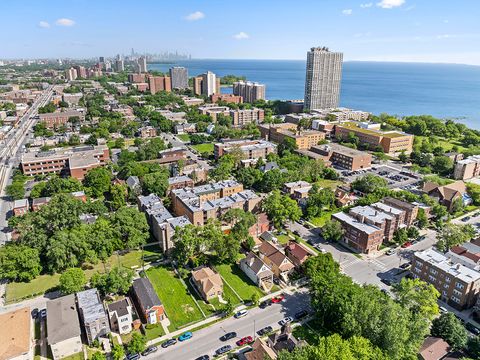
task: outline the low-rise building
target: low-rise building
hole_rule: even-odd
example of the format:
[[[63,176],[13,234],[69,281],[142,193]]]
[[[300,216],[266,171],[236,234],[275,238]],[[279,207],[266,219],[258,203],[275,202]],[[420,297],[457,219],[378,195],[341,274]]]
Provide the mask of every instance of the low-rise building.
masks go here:
[[[399,222],[402,222],[408,227],[412,225],[416,221],[418,213],[419,208],[420,208],[419,204],[414,203],[410,203],[402,200],[391,197],[385,197],[382,201],[382,203],[395,208],[401,210],[405,212],[405,214],[402,221],[400,215]]]
[[[263,241],[258,250],[260,259],[271,269],[276,277],[286,281],[288,280],[288,275],[293,271],[294,267],[293,263],[289,259],[281,250],[271,243],[266,241]]]
[[[467,193],[466,184],[460,180],[453,183],[445,185],[440,185],[436,183],[432,182],[425,182],[422,190],[426,193],[431,197],[435,199],[441,204],[447,207],[448,211],[452,211],[456,202],[458,201],[462,203],[462,205],[466,205],[470,204],[472,200]]]
[[[480,288],[480,272],[453,261],[443,254],[432,249],[428,249],[423,251],[415,252],[412,261],[412,265],[410,269],[413,276],[433,285],[440,293],[440,299],[455,308],[461,310],[472,307],[476,302]]]
[[[148,324],[155,324],[165,319],[166,317],[164,308],[149,279],[147,278],[138,278],[133,281],[132,290],[132,299],[142,320]]]
[[[234,127],[242,127],[248,124],[253,123],[255,124],[262,123],[264,119],[264,109],[252,108],[254,109],[238,109],[229,111],[229,115],[232,119],[232,123]]]
[[[372,155],[368,153],[354,149],[335,143],[331,143],[329,144],[312,146],[308,151],[321,155],[325,163],[329,162],[338,167],[352,171],[369,168],[371,167]]]
[[[62,99],[65,103],[66,102],[71,105],[78,105],[81,98],[83,97],[83,93],[79,92],[80,93],[65,93],[62,95]]]
[[[0,359],[5,360],[30,360],[34,358],[33,349],[33,327],[31,315],[29,307],[25,307],[0,314]]]
[[[297,149],[302,150],[307,150],[316,145],[321,141],[325,139],[325,133],[313,130],[299,131],[297,129],[297,125],[290,123],[281,123],[279,124],[264,124],[258,125],[262,138],[278,143],[283,143],[287,138],[293,140],[297,146]]]
[[[451,352],[451,348],[447,342],[441,338],[429,336],[424,341],[419,351],[418,356],[419,360],[439,360],[443,359],[447,360],[446,356]]]
[[[297,267],[301,267],[311,254],[310,253],[304,246],[294,241],[290,241],[285,247],[285,253],[291,262]]]
[[[168,184],[167,193],[175,189],[179,189],[183,188],[192,187],[194,186],[194,182],[190,177],[183,175],[179,176],[171,177],[168,180]]]
[[[43,197],[39,198],[36,198],[32,200],[32,211],[36,211],[40,210],[40,208],[49,203],[51,199],[50,197]]]
[[[216,103],[219,101],[223,101],[223,102],[239,104],[243,103],[243,97],[232,94],[213,94],[212,96],[211,94],[211,99],[212,103]]]
[[[258,337],[252,346],[252,351],[246,352],[244,356],[246,360],[277,360],[277,355],[274,350],[269,347],[262,338]]]
[[[215,159],[217,159],[224,155],[234,151],[240,151],[244,155],[243,159],[251,160],[260,158],[265,159],[267,155],[272,153],[276,153],[277,147],[276,145],[268,141],[262,140],[235,140],[233,141],[227,141],[220,143],[216,143],[214,146],[214,151]]]
[[[131,332],[132,330],[133,315],[132,308],[129,298],[124,298],[111,303],[108,306],[108,312],[111,330],[115,332],[121,334],[126,334]]]
[[[256,255],[251,251],[247,256],[240,261],[239,265],[242,270],[254,283],[265,291],[269,291],[273,286],[273,273],[267,265]]]
[[[39,115],[40,122],[44,124],[46,128],[51,129],[56,129],[64,125],[66,125],[70,118],[78,118],[79,121],[84,121],[85,117],[84,113],[80,111],[74,110],[67,110],[65,111],[61,111],[50,113],[44,113]]]
[[[87,339],[88,344],[92,345],[94,341],[99,339],[100,337],[104,337],[110,333],[109,321],[104,307],[97,289],[94,288],[79,292],[76,295],[78,308],[79,308],[80,317],[82,321]]]
[[[47,302],[47,341],[51,349],[52,355],[54,360],[61,359],[83,351],[81,339],[81,331],[79,319],[75,302],[75,296],[72,294],[57,299],[51,300]]]
[[[20,200],[15,200],[13,206],[13,212],[15,216],[21,216],[25,214],[29,211],[29,206],[28,199],[18,199]]]
[[[221,277],[218,273],[214,271],[209,267],[202,266],[193,270],[191,279],[196,288],[199,292],[205,301],[209,301],[214,298],[223,296],[223,282]]]
[[[153,138],[157,136],[157,129],[152,126],[146,126],[139,129],[138,132],[141,138]]]
[[[220,106],[213,104],[206,104],[203,106],[198,107],[198,110],[201,114],[210,116],[214,122],[217,121],[217,118],[219,114],[226,116],[229,116],[230,112],[230,108],[226,106]]]
[[[468,180],[480,176],[480,155],[474,155],[459,161],[455,164],[454,171],[454,178],[458,180]]]

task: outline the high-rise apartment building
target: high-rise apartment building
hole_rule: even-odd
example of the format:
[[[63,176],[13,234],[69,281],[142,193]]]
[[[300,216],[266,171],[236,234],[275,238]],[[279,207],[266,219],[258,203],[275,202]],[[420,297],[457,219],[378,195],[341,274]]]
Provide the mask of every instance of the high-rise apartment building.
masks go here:
[[[171,83],[171,79],[170,77],[162,76],[148,76],[148,80],[149,88],[151,94],[154,94],[160,91],[165,91],[170,92],[172,89]]]
[[[342,70],[343,53],[337,52],[330,52],[328,48],[324,47],[311,48],[307,55],[306,74],[305,91],[304,108],[308,110],[314,109],[331,108],[336,108],[339,104],[340,86]]]
[[[217,81],[216,76],[213,72],[207,71],[206,73],[202,74],[202,94],[208,96],[210,96],[217,93],[217,89],[216,82]]]
[[[87,78],[87,72],[85,67],[81,66],[76,66],[74,67],[77,73],[77,77],[85,79]]]
[[[235,95],[242,96],[244,102],[251,103],[261,99],[265,100],[265,85],[260,83],[252,82],[238,81],[240,82],[234,82],[233,87],[233,94]]]
[[[65,71],[65,76],[68,81],[71,81],[76,79],[78,75],[76,69],[74,68],[70,68]]]
[[[184,67],[173,67],[168,71],[170,72],[171,84],[173,89],[187,89],[188,87],[188,70]]]
[[[141,56],[138,60],[138,69],[140,73],[146,73],[147,71],[147,60],[145,56]]]

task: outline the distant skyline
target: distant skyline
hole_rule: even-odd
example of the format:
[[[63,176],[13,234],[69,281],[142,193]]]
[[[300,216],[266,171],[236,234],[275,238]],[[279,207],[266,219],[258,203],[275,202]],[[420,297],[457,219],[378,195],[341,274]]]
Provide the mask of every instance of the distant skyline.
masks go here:
[[[138,0],[133,3],[109,0],[96,1],[90,0],[1,0],[0,7],[2,18],[0,25],[0,58],[71,58],[110,57],[119,53],[128,54],[132,47],[138,52],[158,53],[165,51],[176,51],[190,54],[195,58],[226,59],[274,59],[305,60],[307,51],[314,46],[325,46],[344,53],[344,60],[455,63],[480,65],[480,28],[478,21],[480,2],[468,0],[447,1],[429,0],[302,0],[298,1],[276,0],[245,0],[240,3],[221,0],[196,0],[168,1]]]

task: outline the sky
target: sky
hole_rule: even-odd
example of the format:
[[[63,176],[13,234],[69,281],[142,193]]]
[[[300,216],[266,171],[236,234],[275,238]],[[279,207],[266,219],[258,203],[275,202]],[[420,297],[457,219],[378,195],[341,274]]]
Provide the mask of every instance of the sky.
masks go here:
[[[132,47],[138,52],[155,53],[165,51],[177,51],[190,54],[195,58],[242,59],[305,59],[307,50],[313,46],[326,46],[335,51],[343,51],[345,60],[456,63],[480,65],[480,0],[239,0],[62,0],[0,0],[0,58],[86,58],[102,56],[109,57],[119,53],[128,54]]]

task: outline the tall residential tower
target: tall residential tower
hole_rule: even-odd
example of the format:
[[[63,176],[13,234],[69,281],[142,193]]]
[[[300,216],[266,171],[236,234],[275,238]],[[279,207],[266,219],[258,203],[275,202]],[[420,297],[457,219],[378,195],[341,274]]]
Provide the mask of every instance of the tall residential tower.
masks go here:
[[[307,110],[327,108],[336,108],[339,104],[340,86],[342,70],[343,53],[337,52],[330,52],[328,48],[324,47],[311,48],[307,55],[305,91],[304,108]]]
[[[188,87],[188,70],[184,67],[173,67],[168,71],[170,72],[171,84],[172,89],[187,89]]]
[[[265,100],[265,85],[254,82],[237,81],[239,82],[234,82],[233,87],[233,94],[235,95],[242,96],[244,102],[252,103],[256,101],[261,99]]]

